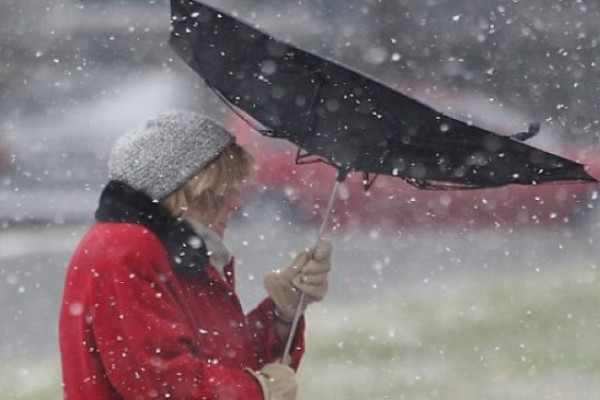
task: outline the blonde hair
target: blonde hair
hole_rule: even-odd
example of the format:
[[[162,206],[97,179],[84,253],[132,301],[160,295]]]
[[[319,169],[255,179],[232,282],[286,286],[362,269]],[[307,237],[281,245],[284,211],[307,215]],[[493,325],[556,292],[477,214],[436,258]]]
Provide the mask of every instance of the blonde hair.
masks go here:
[[[236,143],[232,143],[222,151],[220,155],[182,185],[170,193],[162,200],[162,204],[169,210],[173,217],[178,218],[182,217],[191,206],[200,209],[204,220],[209,221],[216,215],[223,203],[222,198],[228,188],[242,183],[250,176],[253,160],[249,153]]]

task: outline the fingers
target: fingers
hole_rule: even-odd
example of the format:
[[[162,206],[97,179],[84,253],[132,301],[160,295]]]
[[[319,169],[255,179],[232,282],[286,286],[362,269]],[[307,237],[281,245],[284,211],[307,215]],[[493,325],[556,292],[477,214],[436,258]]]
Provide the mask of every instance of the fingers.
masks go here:
[[[301,274],[305,276],[307,275],[311,275],[328,273],[331,269],[331,260],[327,259],[322,261],[318,261],[313,259],[308,261],[301,269]]]
[[[306,295],[306,304],[322,300],[326,295],[328,288],[328,274],[331,269],[331,262],[332,244],[327,240],[320,240],[314,248],[300,252],[286,267],[266,275],[263,284],[278,308],[285,317],[292,318],[295,313],[295,306],[301,291]]]
[[[312,256],[301,269],[300,273],[293,278],[293,284],[297,289],[301,291],[312,301],[321,301],[325,296],[328,289],[328,274],[331,269],[331,264],[332,244],[327,240],[320,240],[315,248],[311,249],[309,252]]]
[[[327,292],[328,288],[328,283],[327,279],[321,281],[317,284],[312,284],[304,282],[300,279],[295,283],[295,286],[301,291],[312,301],[318,301],[322,300],[325,296]]]
[[[280,276],[288,281],[290,281],[300,273],[302,269],[307,263],[309,259],[308,251],[304,251],[299,253],[287,267],[276,272],[280,275]]]
[[[290,320],[294,317],[295,309],[299,295],[298,289],[293,287],[291,281],[284,279],[279,275],[273,272],[266,275],[263,281],[264,286],[267,292],[279,311],[280,315],[284,317],[284,319]]]
[[[317,261],[322,261],[326,259],[331,258],[332,252],[332,245],[330,241],[325,239],[320,239],[316,246],[311,250],[312,258]]]
[[[302,251],[294,258],[291,264],[292,268],[298,271],[302,269],[306,264],[310,258],[309,255],[307,251]]]
[[[328,275],[325,273],[318,274],[314,274],[310,275],[302,274],[295,279],[294,283],[305,285],[320,286],[328,281]]]
[[[331,268],[331,264],[327,262],[321,263],[311,260],[307,264],[299,275],[294,278],[293,283],[295,287],[314,301],[319,301],[325,296],[328,286],[328,273]]]

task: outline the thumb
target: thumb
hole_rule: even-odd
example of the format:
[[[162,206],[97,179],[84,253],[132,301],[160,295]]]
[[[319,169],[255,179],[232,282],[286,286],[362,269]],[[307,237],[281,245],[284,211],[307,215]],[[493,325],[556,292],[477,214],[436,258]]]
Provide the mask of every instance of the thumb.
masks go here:
[[[326,259],[331,257],[332,251],[332,244],[329,240],[321,239],[317,244],[313,252],[313,259],[317,261],[322,261]]]

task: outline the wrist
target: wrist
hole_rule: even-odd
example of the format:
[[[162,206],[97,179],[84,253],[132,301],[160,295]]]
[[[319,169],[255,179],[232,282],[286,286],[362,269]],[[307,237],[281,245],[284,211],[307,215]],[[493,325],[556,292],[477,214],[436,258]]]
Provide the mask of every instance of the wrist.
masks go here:
[[[278,307],[274,304],[273,311],[273,315],[276,321],[286,325],[291,325],[293,321],[293,317],[290,318],[280,311]]]

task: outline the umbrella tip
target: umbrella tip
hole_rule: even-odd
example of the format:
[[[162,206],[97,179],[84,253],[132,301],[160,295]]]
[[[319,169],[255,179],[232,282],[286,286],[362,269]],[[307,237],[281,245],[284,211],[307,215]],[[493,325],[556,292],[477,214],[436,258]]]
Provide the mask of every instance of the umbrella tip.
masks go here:
[[[529,124],[528,132],[519,132],[509,136],[513,139],[520,141],[525,141],[535,136],[539,133],[541,124],[537,122]]]

